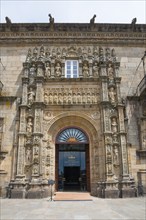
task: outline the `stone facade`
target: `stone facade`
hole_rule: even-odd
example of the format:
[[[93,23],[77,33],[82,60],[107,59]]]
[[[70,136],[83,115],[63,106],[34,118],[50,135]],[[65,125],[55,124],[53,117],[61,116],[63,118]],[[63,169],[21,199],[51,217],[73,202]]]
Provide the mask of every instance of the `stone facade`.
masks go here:
[[[66,128],[73,127],[79,128],[85,132],[89,140],[89,172],[88,176],[91,195],[108,198],[129,197],[135,196],[135,186],[141,183],[146,188],[145,181],[146,171],[145,167],[146,145],[146,126],[145,79],[143,66],[139,64],[144,53],[144,44],[146,37],[146,25],[138,25],[132,26],[128,24],[122,25],[96,24],[92,23],[88,24],[57,24],[52,23],[48,24],[2,24],[0,29],[1,63],[1,80],[4,86],[0,98],[0,120],[1,168],[0,172],[1,182],[1,195],[6,196],[10,190],[12,198],[39,198],[48,197],[50,190],[48,179],[56,180],[56,168],[57,164],[56,149],[56,139],[60,131]],[[77,78],[67,78],[67,61],[78,61]],[[53,191],[57,190],[55,182]]]

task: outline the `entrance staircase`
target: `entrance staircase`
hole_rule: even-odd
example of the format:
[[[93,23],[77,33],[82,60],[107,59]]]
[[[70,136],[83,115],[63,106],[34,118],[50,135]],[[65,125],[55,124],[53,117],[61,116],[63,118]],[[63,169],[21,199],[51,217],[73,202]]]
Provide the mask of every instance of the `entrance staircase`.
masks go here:
[[[86,192],[56,192],[56,194],[53,199],[55,201],[92,201],[92,195],[91,197],[90,193]]]

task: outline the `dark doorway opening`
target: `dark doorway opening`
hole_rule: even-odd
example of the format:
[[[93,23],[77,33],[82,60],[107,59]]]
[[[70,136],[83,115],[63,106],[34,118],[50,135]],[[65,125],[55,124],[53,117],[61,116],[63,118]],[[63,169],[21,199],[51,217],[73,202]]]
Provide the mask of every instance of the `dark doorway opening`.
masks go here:
[[[59,144],[57,145],[56,146],[56,190],[59,191],[90,191],[90,179],[89,152],[89,145],[87,144]]]
[[[74,167],[70,166],[72,167],[64,167],[64,180],[65,178],[64,185],[64,191],[71,191],[69,190],[75,191],[79,191],[80,189],[80,167]]]

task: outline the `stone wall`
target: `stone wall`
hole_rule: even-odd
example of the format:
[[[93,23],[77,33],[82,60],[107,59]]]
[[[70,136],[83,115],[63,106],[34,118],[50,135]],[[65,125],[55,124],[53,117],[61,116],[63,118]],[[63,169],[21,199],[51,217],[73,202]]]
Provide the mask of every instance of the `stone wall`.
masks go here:
[[[10,43],[8,47],[5,43],[2,43],[1,50],[1,61],[4,66],[0,65],[0,73],[1,71],[0,79],[4,85],[2,92],[2,97],[0,97],[0,109],[1,111],[0,118],[4,118],[4,124],[3,131],[2,144],[1,151],[7,153],[3,153],[4,157],[1,161],[1,183],[3,189],[7,185],[10,180],[14,178],[14,174],[16,171],[15,165],[16,161],[13,164],[13,159],[17,153],[14,149],[15,145],[16,131],[16,124],[19,125],[19,122],[16,123],[18,115],[17,114],[18,106],[17,102],[21,102],[22,101],[16,98],[22,98],[22,79],[23,63],[25,62],[28,51],[29,48],[40,47],[42,43],[42,39],[39,44],[34,42],[27,44],[27,42],[17,45]],[[108,46],[111,49],[115,49],[117,60],[120,62],[119,77],[121,77],[121,84],[120,88],[121,92],[121,97],[125,100],[126,97],[135,95],[137,90],[137,86],[143,77],[143,68],[142,63],[140,64],[142,56],[144,55],[145,46],[137,46],[136,44],[130,45],[127,43],[124,45],[117,46],[118,42],[117,43],[111,42]],[[129,150],[129,158],[130,170],[131,174],[135,179],[138,183],[138,172],[145,169],[143,159],[139,159],[136,152],[140,147],[138,135],[139,135],[137,121],[135,117],[131,111],[133,109],[133,105],[130,103],[126,108],[128,123],[125,119],[125,123],[127,123],[128,141],[131,144]],[[84,45],[79,43],[76,44],[72,42],[71,45],[67,42],[68,46],[80,47],[84,47],[93,49],[93,45],[88,38],[88,44]],[[105,50],[107,47],[104,41],[100,42],[98,38],[97,45],[94,40],[94,46],[101,46]],[[51,50],[56,46],[55,42],[51,43],[53,44],[49,44]],[[56,45],[62,48],[66,47],[66,43]],[[49,47],[46,42],[43,47]],[[143,175],[141,179],[144,179]],[[95,113],[91,111],[92,114]]]

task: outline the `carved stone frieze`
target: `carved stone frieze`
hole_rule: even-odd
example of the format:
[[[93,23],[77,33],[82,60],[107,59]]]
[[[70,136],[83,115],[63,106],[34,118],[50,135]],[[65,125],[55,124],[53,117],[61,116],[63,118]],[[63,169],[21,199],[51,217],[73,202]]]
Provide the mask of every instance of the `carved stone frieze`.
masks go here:
[[[100,98],[99,97],[99,93],[97,88],[79,88],[75,87],[77,88],[57,88],[45,89],[44,92],[44,103],[48,105],[48,104],[50,105],[57,104],[55,105],[64,104],[96,104],[98,103]]]

